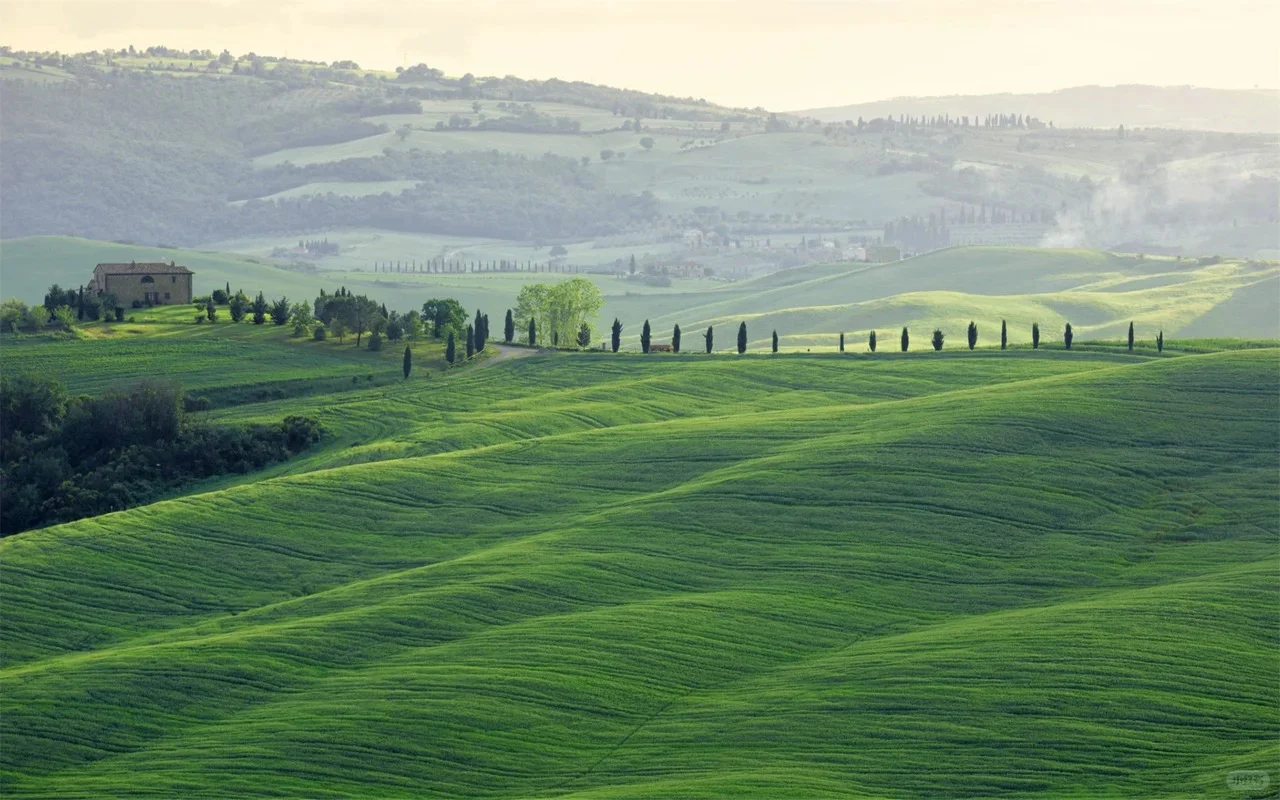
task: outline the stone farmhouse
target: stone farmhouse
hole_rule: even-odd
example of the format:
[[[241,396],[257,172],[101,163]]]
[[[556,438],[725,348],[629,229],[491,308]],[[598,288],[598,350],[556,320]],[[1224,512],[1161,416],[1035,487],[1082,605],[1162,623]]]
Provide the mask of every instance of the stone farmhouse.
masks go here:
[[[125,307],[131,306],[135,301],[141,305],[155,305],[186,304],[192,302],[193,294],[192,282],[194,273],[190,269],[172,262],[166,263],[160,262],[98,263],[94,270],[90,289],[98,296],[106,294],[114,295],[118,304]]]

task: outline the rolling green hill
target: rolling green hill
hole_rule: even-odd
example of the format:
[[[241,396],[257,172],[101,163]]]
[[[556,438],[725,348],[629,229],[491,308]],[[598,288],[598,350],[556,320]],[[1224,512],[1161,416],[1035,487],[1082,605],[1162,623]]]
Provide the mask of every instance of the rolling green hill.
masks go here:
[[[244,421],[291,411],[321,414],[334,435],[326,446],[283,470],[153,505],[1,540],[0,776],[6,796],[637,797],[1228,796],[1227,774],[1277,764],[1276,447],[1280,350],[1217,351],[1207,342],[1198,355],[1100,348],[828,356],[743,357],[537,356],[432,380],[226,409],[219,418]]]
[[[1280,297],[1273,289],[1280,272],[1280,263],[1268,261],[1202,260],[1116,254],[1097,251],[1032,248],[965,247],[942,250],[890,264],[819,263],[732,282],[674,279],[670,287],[654,287],[604,274],[590,274],[607,300],[596,330],[599,335],[615,316],[623,321],[626,346],[637,349],[642,321],[650,319],[657,341],[665,341],[676,323],[689,335],[710,325],[722,326],[721,346],[731,347],[730,328],[746,319],[754,348],[764,345],[775,328],[785,349],[834,348],[842,331],[859,349],[871,329],[892,335],[906,325],[922,337],[938,326],[958,344],[970,319],[979,323],[981,345],[996,343],[1001,320],[1008,320],[1011,342],[1029,342],[1031,323],[1039,322],[1047,341],[1055,338],[1068,320],[1086,338],[1121,338],[1132,320],[1141,339],[1153,338],[1160,329],[1173,338],[1280,338]],[[403,311],[419,307],[428,297],[454,296],[468,308],[481,308],[496,318],[513,305],[521,287],[531,282],[562,279],[560,274],[500,273],[461,274],[379,273],[347,269],[306,272],[278,267],[268,258],[201,251],[147,248],[58,237],[35,237],[5,242],[0,248],[0,281],[7,294],[38,302],[51,281],[72,287],[84,281],[97,261],[178,260],[196,270],[196,292],[207,292],[230,281],[232,287],[309,300],[321,289],[342,285]],[[451,239],[436,245],[460,258],[519,258],[520,251],[493,249],[493,243]]]
[[[354,347],[355,336],[316,342],[310,336],[294,337],[290,326],[239,324],[231,323],[224,306],[216,323],[193,324],[194,311],[185,306],[170,307],[132,311],[125,322],[85,323],[81,328],[88,340],[58,339],[47,336],[5,336],[0,347],[0,371],[54,376],[72,393],[96,394],[112,386],[129,384],[148,377],[165,376],[178,380],[188,392],[222,405],[233,402],[331,391],[357,381],[362,385],[401,379],[403,345],[412,345],[420,377],[446,366],[443,343],[429,337],[395,346],[389,342],[381,352]]]

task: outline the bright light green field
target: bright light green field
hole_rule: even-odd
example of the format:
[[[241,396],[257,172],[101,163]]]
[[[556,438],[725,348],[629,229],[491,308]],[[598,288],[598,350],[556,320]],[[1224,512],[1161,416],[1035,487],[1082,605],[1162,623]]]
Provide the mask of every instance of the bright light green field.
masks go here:
[[[540,355],[436,379],[224,409],[214,418],[236,422],[317,413],[333,433],[316,451],[263,475],[237,477],[202,493],[1,540],[0,780],[7,797],[546,797],[550,798],[1236,796],[1225,784],[1232,770],[1263,769],[1280,781],[1276,487],[1280,350],[1204,342],[1162,355],[1112,347],[846,356]]]

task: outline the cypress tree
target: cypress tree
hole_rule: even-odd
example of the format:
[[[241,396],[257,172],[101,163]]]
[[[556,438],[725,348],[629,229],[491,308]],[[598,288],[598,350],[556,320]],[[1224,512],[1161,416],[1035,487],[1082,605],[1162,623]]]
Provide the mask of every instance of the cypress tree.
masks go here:
[[[778,336],[775,328],[772,334],[772,352],[776,354],[778,351]]]
[[[737,352],[741,354],[745,353],[747,346],[747,330],[745,321],[740,323],[740,327],[738,333],[737,348]]]
[[[1132,353],[1134,346],[1134,329],[1133,322],[1131,321],[1128,328],[1128,350]]]
[[[1038,349],[1040,338],[1040,333],[1038,323],[1033,323],[1032,332],[1033,349]]]
[[[513,315],[511,309],[507,309],[504,325],[504,340],[508,345],[513,341],[515,334],[515,329]]]
[[[412,361],[410,348],[407,344],[404,351],[402,369],[404,378],[407,380],[410,374],[412,367]]]
[[[1064,335],[1063,333],[1065,349],[1070,350],[1073,338],[1073,333],[1071,324],[1069,322],[1065,324]]]
[[[839,352],[843,353],[845,350],[845,336],[844,332],[841,332],[839,338]]]
[[[1002,319],[1001,330],[1001,348],[1002,350],[1006,349],[1007,345],[1007,327],[1006,322]]]
[[[583,322],[580,327],[577,337],[577,343],[580,349],[585,349],[590,345],[591,339],[591,330],[589,324],[585,322]]]
[[[710,325],[704,335],[706,353],[711,354],[713,347],[713,329]]]
[[[475,353],[475,333],[473,324],[469,324],[467,328],[466,349],[466,355],[467,359],[471,359]]]
[[[1162,330],[1159,332],[1156,340],[1158,352],[1161,353],[1163,352],[1163,334]]]
[[[486,335],[484,324],[483,316],[478,308],[476,314],[474,324],[475,333],[474,337],[475,339],[474,344],[477,352],[483,352]]]
[[[536,346],[536,324],[534,318],[531,317],[528,325],[528,344],[531,346]]]
[[[452,365],[456,359],[456,350],[454,333],[452,329],[450,329],[446,348],[446,360]]]
[[[84,298],[83,285],[79,289],[77,304],[77,317],[78,321],[83,321],[85,312],[84,305]]]
[[[935,329],[933,333],[931,342],[935,351],[940,351],[943,347],[945,335],[943,333],[940,329]]]
[[[876,331],[870,331],[869,337],[868,344],[870,352],[874,353],[876,351],[877,339]]]
[[[903,327],[901,335],[901,352],[907,352],[909,347],[909,336],[908,327]]]
[[[612,352],[617,353],[620,347],[620,342],[623,325],[616,317],[615,320],[611,327],[611,342]]]
[[[253,301],[251,307],[253,314],[253,324],[258,325],[262,325],[265,323],[266,313],[268,309],[268,305],[262,292],[259,292],[258,296]]]
[[[680,348],[681,332],[678,324],[676,324],[673,329],[672,340],[672,348],[674,353],[680,353]]]
[[[646,354],[649,353],[651,338],[651,330],[649,321],[646,319],[642,328],[641,340],[642,352]]]
[[[969,349],[972,350],[975,348],[978,336],[978,331],[975,321],[970,321],[967,331],[967,338]]]

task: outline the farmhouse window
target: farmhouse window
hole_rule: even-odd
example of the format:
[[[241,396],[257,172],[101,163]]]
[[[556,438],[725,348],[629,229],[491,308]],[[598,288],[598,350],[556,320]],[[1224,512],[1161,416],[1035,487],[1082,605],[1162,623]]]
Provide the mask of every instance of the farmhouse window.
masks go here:
[[[153,283],[155,282],[153,277],[149,275],[146,275],[141,278],[141,283]]]

